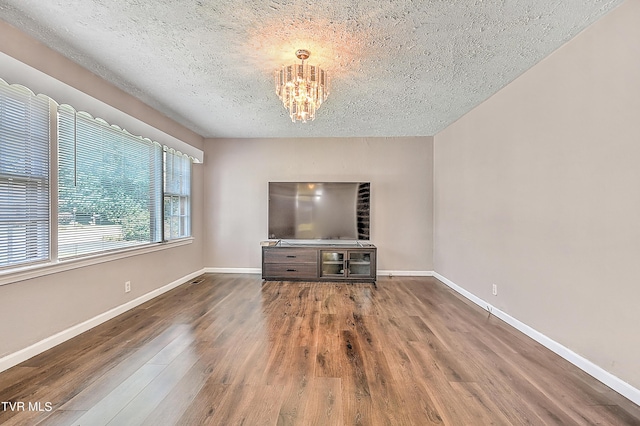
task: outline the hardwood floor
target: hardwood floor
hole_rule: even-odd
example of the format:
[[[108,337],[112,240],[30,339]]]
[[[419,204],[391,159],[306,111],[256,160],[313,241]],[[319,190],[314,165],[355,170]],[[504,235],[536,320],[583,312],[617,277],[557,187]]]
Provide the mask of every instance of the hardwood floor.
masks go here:
[[[458,295],[433,278],[380,278],[377,290],[368,284],[296,283],[262,282],[257,275],[209,275],[199,284],[188,283],[21,364],[0,374],[0,401],[11,402],[16,410],[0,407],[0,424],[7,425],[238,425],[524,425],[573,424],[640,425],[640,408],[546,349]],[[18,402],[25,402],[25,409],[19,411]]]

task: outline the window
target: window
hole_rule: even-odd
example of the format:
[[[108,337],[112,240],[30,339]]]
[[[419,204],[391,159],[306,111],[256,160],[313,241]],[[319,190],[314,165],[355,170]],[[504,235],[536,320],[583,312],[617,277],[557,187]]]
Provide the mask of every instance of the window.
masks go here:
[[[168,240],[186,237],[190,236],[190,211],[191,159],[187,156],[180,153],[172,149],[165,149],[164,156],[164,239]]]
[[[149,140],[133,136],[117,127],[109,125],[84,113],[77,112],[68,106],[60,106],[58,111],[59,131],[58,142],[59,158],[58,245],[59,259],[161,241],[161,216],[160,207],[162,174],[162,149],[160,145]]]
[[[191,233],[191,157],[142,137],[131,135],[127,131],[65,105],[58,105],[48,97],[34,94],[25,87],[8,84],[0,79],[0,273],[37,263],[51,262],[188,237]]]
[[[0,79],[0,268],[49,260],[49,160],[50,144],[49,99],[42,96],[36,96],[26,88],[19,86],[10,86]]]

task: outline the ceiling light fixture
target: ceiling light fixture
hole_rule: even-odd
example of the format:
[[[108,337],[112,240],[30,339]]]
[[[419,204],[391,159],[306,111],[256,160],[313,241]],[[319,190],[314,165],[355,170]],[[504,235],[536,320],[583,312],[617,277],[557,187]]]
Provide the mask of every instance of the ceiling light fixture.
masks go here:
[[[327,98],[329,91],[329,80],[326,71],[317,66],[306,63],[304,61],[310,57],[310,51],[303,49],[298,49],[296,53],[297,58],[301,60],[301,64],[294,64],[283,67],[275,72],[275,77],[276,93],[282,101],[290,116],[293,122],[300,121],[304,122],[315,119],[316,112]]]

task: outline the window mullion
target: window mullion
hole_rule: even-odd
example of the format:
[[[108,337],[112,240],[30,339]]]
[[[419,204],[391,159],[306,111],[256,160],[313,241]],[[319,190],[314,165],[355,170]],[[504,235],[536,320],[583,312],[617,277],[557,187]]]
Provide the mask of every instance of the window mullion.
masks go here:
[[[165,200],[166,192],[167,172],[167,168],[166,164],[167,160],[167,148],[163,146],[162,153],[162,168],[161,166],[162,174],[161,196],[160,200],[161,206],[162,222],[160,226],[161,237],[161,241],[165,242],[168,241],[168,237],[166,234],[165,224],[166,218],[166,209]]]
[[[49,211],[50,221],[49,225],[50,241],[50,259],[53,263],[58,261],[58,178],[59,173],[58,164],[59,164],[58,157],[58,107],[56,102],[50,99],[49,104],[50,126],[50,157],[49,180]]]

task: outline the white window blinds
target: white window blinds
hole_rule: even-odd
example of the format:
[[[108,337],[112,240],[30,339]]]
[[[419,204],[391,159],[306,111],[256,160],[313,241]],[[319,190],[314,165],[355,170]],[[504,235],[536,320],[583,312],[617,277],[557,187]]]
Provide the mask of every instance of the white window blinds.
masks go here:
[[[192,161],[188,156],[167,147],[164,153],[164,239],[168,240],[187,237],[191,235],[190,211],[191,173]]]
[[[0,268],[48,260],[49,256],[49,159],[50,145],[49,98],[42,96],[36,96],[26,88],[19,86],[10,86],[0,79]]]
[[[60,259],[161,241],[162,217],[161,207],[162,189],[162,149],[160,145],[149,140],[134,136],[116,127],[66,106],[61,106],[58,111],[59,131],[58,141],[59,160],[58,250]]]

